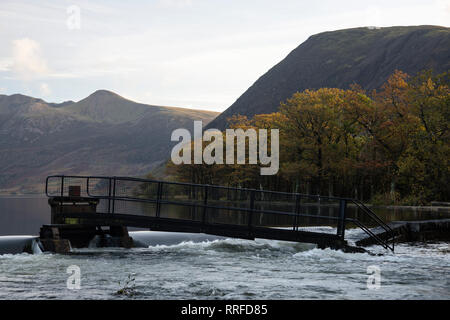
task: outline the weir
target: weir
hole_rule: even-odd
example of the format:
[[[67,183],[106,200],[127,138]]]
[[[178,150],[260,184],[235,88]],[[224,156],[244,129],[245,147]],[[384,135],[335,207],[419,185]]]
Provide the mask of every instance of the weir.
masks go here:
[[[66,252],[71,247],[84,247],[96,236],[104,237],[108,235],[105,246],[117,246],[130,247],[134,244],[128,234],[128,227],[144,228],[154,231],[198,233],[253,240],[257,238],[309,243],[315,244],[322,248],[340,249],[350,252],[364,252],[364,248],[349,246],[345,238],[345,230],[349,227],[360,227],[374,243],[380,245],[386,249],[394,251],[394,234],[391,228],[361,202],[356,199],[273,191],[153,180],[125,177],[81,176],[68,176],[58,175],[47,177],[45,192],[48,197],[52,216],[51,225],[44,225],[41,229],[41,241],[46,251]],[[334,233],[310,231],[304,228],[312,225],[337,227]],[[370,228],[374,226],[384,230],[383,238],[372,232]]]

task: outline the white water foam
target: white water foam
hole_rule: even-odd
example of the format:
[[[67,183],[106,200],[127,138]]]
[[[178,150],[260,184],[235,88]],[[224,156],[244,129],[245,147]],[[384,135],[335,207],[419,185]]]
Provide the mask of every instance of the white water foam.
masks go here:
[[[27,253],[43,253],[39,245],[39,240],[37,236],[26,236],[22,235],[20,236],[0,236],[0,254],[14,254],[26,252]]]
[[[137,247],[146,247],[160,245],[174,245],[179,244],[185,242],[192,242],[194,243],[208,241],[212,241],[220,239],[226,239],[223,237],[217,236],[198,233],[180,233],[170,232],[148,231],[135,231],[133,232],[129,232],[130,237],[132,237],[134,242]]]
[[[175,244],[158,244],[135,249],[108,248],[75,249],[70,255],[48,254],[33,255],[27,254],[6,254],[0,256],[0,299],[12,298],[33,299],[117,299],[118,281],[124,281],[130,273],[136,278],[136,298],[141,299],[449,299],[450,250],[448,243],[420,244],[399,244],[394,255],[386,250],[382,256],[375,256],[365,253],[346,253],[329,249],[321,250],[312,245],[266,240],[217,239],[210,241],[186,241]],[[82,290],[72,291],[66,289],[67,274],[66,270],[69,265],[80,266],[82,277]],[[377,290],[367,290],[367,266],[378,266],[381,270],[381,288]]]

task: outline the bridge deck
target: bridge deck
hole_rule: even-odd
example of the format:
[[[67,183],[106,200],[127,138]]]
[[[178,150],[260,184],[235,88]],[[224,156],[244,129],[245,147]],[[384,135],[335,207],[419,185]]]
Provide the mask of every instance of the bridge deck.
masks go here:
[[[123,226],[149,229],[153,231],[179,232],[192,233],[202,233],[221,236],[253,240],[257,238],[308,243],[316,244],[321,247],[327,247],[340,248],[346,245],[346,241],[342,241],[340,237],[335,234],[322,233],[318,232],[300,231],[266,227],[250,227],[242,225],[222,224],[204,224],[199,221],[193,221],[169,218],[162,218],[154,217],[119,214],[83,213],[63,213],[58,215],[60,218],[80,219],[81,224],[88,226]]]
[[[310,243],[316,244],[320,247],[346,248],[345,233],[346,226],[350,224],[360,228],[386,249],[394,249],[388,239],[378,237],[359,218],[363,217],[383,229],[390,235],[392,230],[368,208],[355,199],[251,189],[161,181],[123,177],[51,176],[46,179],[46,191],[52,210],[52,224],[71,223],[94,226],[138,227],[157,231],[199,233],[247,239],[259,238]],[[319,221],[319,225],[326,225],[336,227],[335,234],[298,230],[302,226],[313,225]],[[349,206],[356,214],[350,217]],[[290,226],[283,229],[271,226]]]

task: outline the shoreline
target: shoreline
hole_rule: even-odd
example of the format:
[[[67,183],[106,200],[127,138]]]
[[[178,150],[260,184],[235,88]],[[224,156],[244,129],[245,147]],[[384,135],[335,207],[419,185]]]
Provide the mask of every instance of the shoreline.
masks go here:
[[[0,194],[0,199],[11,199],[28,198],[46,198],[48,197],[44,194],[41,194],[37,193],[35,194]]]
[[[450,206],[441,206],[443,205],[435,206],[431,205],[427,206],[416,206],[394,205],[374,205],[369,203],[365,203],[366,206],[375,209],[397,210],[412,211],[438,212],[450,213]],[[33,198],[47,198],[47,196],[43,193],[18,194],[4,194],[0,193],[0,199],[17,199],[24,198],[22,199]]]

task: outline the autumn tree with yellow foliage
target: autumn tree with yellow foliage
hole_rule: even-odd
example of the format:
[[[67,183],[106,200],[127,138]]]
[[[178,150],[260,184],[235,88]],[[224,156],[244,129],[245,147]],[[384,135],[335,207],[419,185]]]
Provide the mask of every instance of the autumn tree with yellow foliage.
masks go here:
[[[396,71],[379,90],[368,93],[355,84],[348,90],[333,88],[323,88],[295,93],[291,98],[281,104],[278,113],[257,115],[250,119],[244,116],[234,116],[229,119],[229,128],[280,129],[280,170],[275,176],[260,176],[258,165],[167,165],[172,178],[184,181],[295,192],[355,197],[364,200],[380,201],[385,203],[424,204],[430,201],[450,201],[449,181],[450,137],[449,129],[450,111],[449,72],[434,77],[430,71],[425,71],[412,78],[400,71]]]

